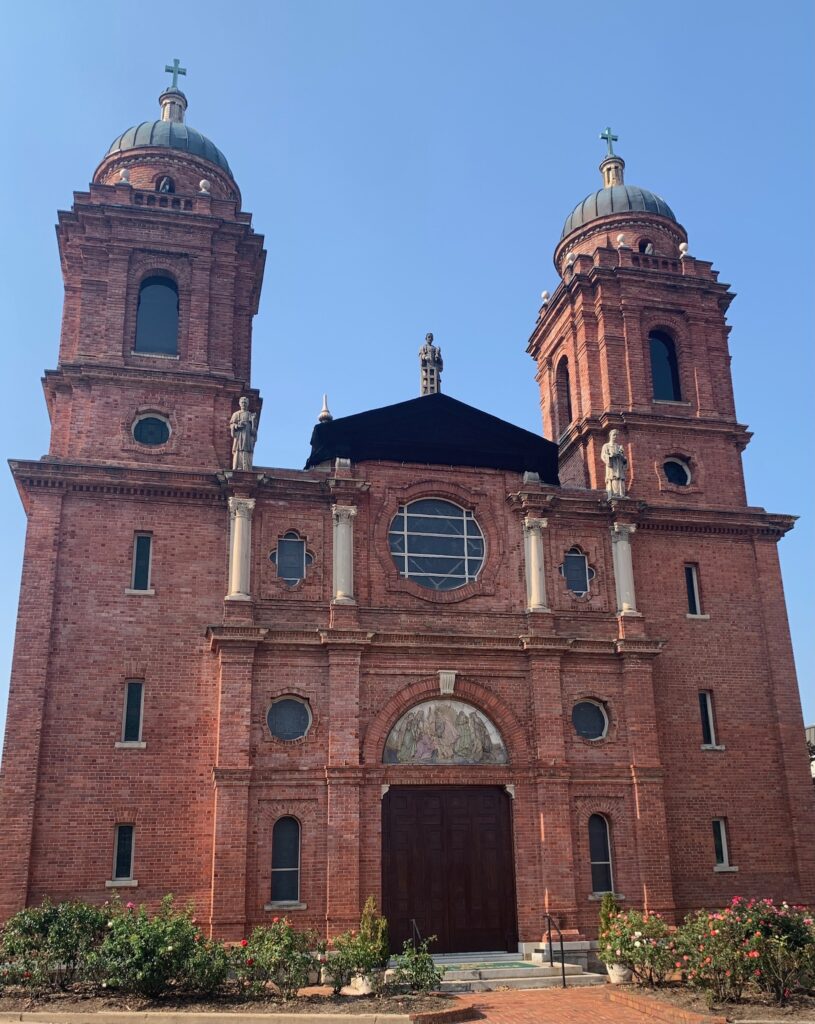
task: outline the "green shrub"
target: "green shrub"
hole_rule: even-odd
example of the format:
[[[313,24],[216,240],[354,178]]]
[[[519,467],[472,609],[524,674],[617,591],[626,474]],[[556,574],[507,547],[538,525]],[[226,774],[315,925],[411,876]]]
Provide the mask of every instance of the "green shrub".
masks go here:
[[[620,908],[616,898],[612,892],[605,892],[602,896],[599,908],[599,938],[602,946],[605,933],[607,933],[612,923],[619,913]]]
[[[109,910],[105,937],[95,957],[95,973],[102,987],[118,989],[151,997],[159,996],[172,989],[183,988],[189,976],[189,965],[195,958],[199,932],[192,918],[191,908],[181,913],[174,909],[172,895],[168,895],[162,901],[158,912],[151,917],[144,906],[137,908],[130,902],[124,908],[117,902]]]
[[[662,983],[667,975],[674,967],[676,954],[675,943],[668,926],[659,914],[631,910],[619,913],[609,919],[608,927],[602,932],[599,956],[606,964],[622,964],[630,969],[637,984],[653,987]]]
[[[69,988],[74,983],[87,981],[90,973],[90,963],[94,949],[99,946],[108,916],[104,909],[84,903],[70,901],[54,904],[46,899],[40,907],[26,908],[10,918],[3,929],[0,941],[0,983],[23,985],[37,992]]]
[[[402,953],[396,957],[396,965],[394,975],[394,985],[401,987],[406,987],[413,991],[426,992],[438,988],[443,976],[443,969],[438,968],[433,961],[428,949],[429,945],[437,939],[434,935],[415,945],[409,940],[405,941]]]
[[[309,974],[319,968],[319,963],[311,950],[324,948],[313,932],[300,932],[293,928],[286,918],[275,918],[270,926],[259,926],[232,951],[231,963],[239,986],[251,995],[261,995],[265,993],[270,982],[284,999],[294,998],[300,988],[308,984]]]
[[[375,898],[372,894],[367,899],[363,909],[360,921],[359,935],[370,947],[375,954],[377,959],[376,967],[386,968],[390,958],[390,950],[388,924],[386,918],[379,913]]]
[[[677,957],[675,967],[684,972],[692,985],[706,993],[709,1004],[739,1001],[750,978],[751,962],[745,955],[743,925],[737,918],[726,911],[712,913],[701,911],[689,915],[676,934]]]
[[[326,965],[334,993],[339,994],[341,988],[350,984],[354,976],[358,975],[369,979],[374,989],[378,989],[380,984],[379,973],[384,966],[382,962],[383,955],[380,941],[360,932],[349,931],[336,936],[332,941],[331,948]]]
[[[207,996],[211,996],[218,992],[226,983],[231,966],[230,953],[223,943],[217,940],[207,938],[199,933],[195,938],[195,945],[186,963],[183,977],[180,980],[180,987],[189,992]]]

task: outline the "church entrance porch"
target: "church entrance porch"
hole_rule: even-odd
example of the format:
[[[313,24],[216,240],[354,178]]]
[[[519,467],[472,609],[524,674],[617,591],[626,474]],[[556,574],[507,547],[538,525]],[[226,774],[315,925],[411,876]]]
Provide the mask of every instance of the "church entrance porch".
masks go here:
[[[383,798],[382,845],[382,909],[389,922],[392,951],[401,951],[403,942],[413,936],[412,919],[423,938],[434,935],[438,938],[431,948],[433,953],[499,950],[516,951],[518,938],[515,896],[510,799],[501,787],[392,787]]]

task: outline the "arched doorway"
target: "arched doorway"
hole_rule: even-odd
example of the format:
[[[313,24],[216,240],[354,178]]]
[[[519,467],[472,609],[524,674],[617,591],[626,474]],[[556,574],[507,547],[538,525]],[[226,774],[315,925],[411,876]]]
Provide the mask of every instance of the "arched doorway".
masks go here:
[[[433,771],[433,785],[391,785],[382,802],[382,905],[389,922],[392,949],[400,952],[403,942],[413,936],[413,921],[423,937],[437,936],[432,952],[517,951],[517,933],[511,799],[502,785],[442,785],[439,771]],[[456,699],[433,699],[413,707],[398,720],[389,733],[382,758],[388,764],[443,766],[506,764],[508,759],[503,739],[496,727],[479,709]]]

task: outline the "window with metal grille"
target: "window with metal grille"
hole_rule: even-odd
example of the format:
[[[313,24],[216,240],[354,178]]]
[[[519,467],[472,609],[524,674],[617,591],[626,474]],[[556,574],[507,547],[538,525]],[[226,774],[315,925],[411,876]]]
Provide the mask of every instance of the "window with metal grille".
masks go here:
[[[613,891],[612,865],[611,861],[609,827],[607,819],[602,814],[594,814],[590,816],[588,826],[592,884],[592,892],[599,893]]]
[[[286,816],[279,819],[275,822],[272,839],[272,871],[271,898],[272,902],[298,902],[300,889],[299,879],[300,873],[300,824],[295,818]]]
[[[389,535],[390,552],[401,575],[428,589],[449,590],[461,587],[475,580],[483,565],[485,553],[485,543],[483,534],[471,511],[443,499],[429,498],[414,501],[400,506],[390,526]]]

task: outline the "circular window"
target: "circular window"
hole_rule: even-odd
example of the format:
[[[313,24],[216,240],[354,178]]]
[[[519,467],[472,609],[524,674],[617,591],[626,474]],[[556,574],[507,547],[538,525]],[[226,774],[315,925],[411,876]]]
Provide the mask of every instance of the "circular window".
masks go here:
[[[390,551],[401,576],[429,589],[440,590],[451,590],[462,587],[475,580],[483,565],[485,548],[483,535],[471,511],[443,499],[425,498],[400,506],[390,526],[389,535]]]
[[[167,420],[158,416],[149,415],[138,418],[132,428],[133,437],[140,444],[151,446],[158,446],[166,443],[170,436],[170,427]]]
[[[294,740],[304,737],[307,733],[311,725],[312,717],[310,709],[306,702],[292,697],[287,697],[274,701],[267,714],[267,725],[272,736],[280,740]]]
[[[590,740],[597,740],[605,737],[608,727],[608,718],[605,710],[602,705],[596,702],[587,700],[576,703],[572,711],[572,720],[575,730],[580,737]]]
[[[688,486],[691,481],[691,474],[690,469],[686,462],[676,458],[672,458],[665,461],[663,465],[663,469],[666,477],[669,482],[677,486]]]

